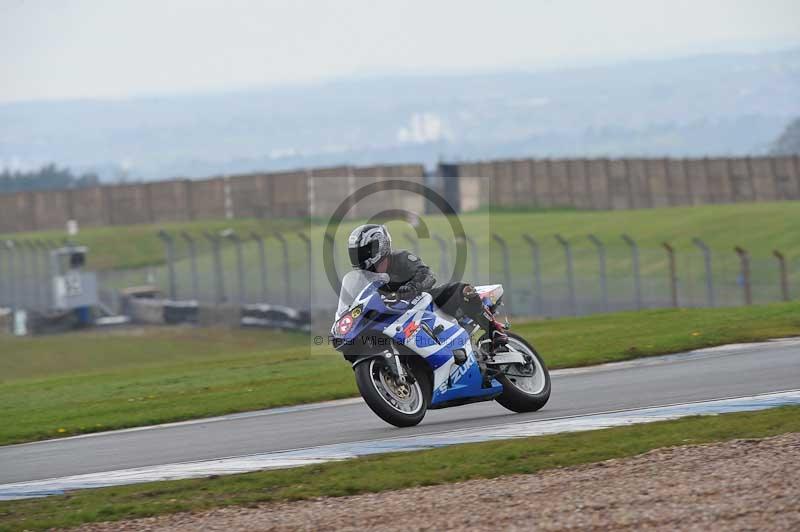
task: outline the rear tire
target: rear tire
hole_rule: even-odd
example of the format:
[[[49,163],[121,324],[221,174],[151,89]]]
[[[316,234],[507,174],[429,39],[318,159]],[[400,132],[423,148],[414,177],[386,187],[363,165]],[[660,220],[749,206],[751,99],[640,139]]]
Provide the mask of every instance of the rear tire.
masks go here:
[[[523,386],[522,378],[513,376],[526,374],[529,370],[517,364],[503,366],[504,373],[495,378],[503,385],[503,393],[495,400],[500,404],[511,411],[519,413],[538,411],[548,402],[551,391],[551,380],[546,365],[533,346],[522,337],[515,334],[509,334],[509,344],[521,352],[531,355],[536,359],[530,364],[533,366],[532,377],[525,377],[527,386]],[[528,380],[535,384],[528,386]],[[528,392],[523,388],[529,388]],[[507,377],[506,372],[510,373]]]
[[[404,364],[405,371],[414,376],[415,382],[411,384],[399,385],[391,375],[386,359],[380,357],[376,357],[357,364],[354,368],[356,383],[362,397],[373,412],[386,422],[398,427],[406,427],[418,425],[424,417],[430,402],[431,385],[427,375],[412,365]]]

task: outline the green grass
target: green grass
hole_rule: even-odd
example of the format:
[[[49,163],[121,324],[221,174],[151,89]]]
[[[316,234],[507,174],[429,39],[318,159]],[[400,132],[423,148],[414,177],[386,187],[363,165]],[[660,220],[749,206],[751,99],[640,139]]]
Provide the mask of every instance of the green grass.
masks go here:
[[[675,248],[680,297],[683,304],[705,304],[704,265],[700,252],[692,243],[693,237],[701,237],[712,250],[717,302],[729,305],[741,304],[742,290],[736,285],[740,262],[733,248],[740,245],[750,253],[756,302],[776,301],[780,298],[777,263],[771,252],[780,249],[794,265],[790,270],[790,281],[796,293],[800,281],[800,202],[684,207],[623,211],[536,211],[481,213],[461,217],[467,235],[471,235],[480,249],[478,280],[482,282],[505,282],[500,250],[489,238],[494,232],[508,241],[511,275],[517,309],[533,308],[529,294],[532,288],[531,250],[521,236],[529,234],[539,241],[545,297],[567,300],[564,251],[553,235],[560,234],[571,243],[578,296],[600,298],[597,252],[586,235],[595,234],[606,245],[608,283],[611,301],[633,302],[631,251],[620,236],[625,232],[638,241],[645,299],[669,303],[668,260],[662,243],[669,242]],[[439,270],[438,248],[433,241],[421,241],[420,253],[429,265]],[[431,232],[447,237],[450,233],[444,220],[431,219]],[[402,224],[394,223],[395,241],[402,246],[409,246]],[[471,259],[467,258],[465,278],[473,278]]]
[[[204,231],[214,234],[226,229],[232,229],[244,237],[253,231],[266,235],[277,230],[300,230],[308,227],[308,221],[301,219],[277,219],[271,220],[249,219],[234,219],[230,220],[206,220],[123,226],[93,227],[82,228],[77,236],[70,239],[89,247],[88,267],[97,270],[128,269],[165,264],[164,244],[157,236],[157,232],[162,229],[176,236],[181,232],[186,232],[196,238],[201,239]],[[0,235],[0,239],[24,240],[29,239],[43,239],[60,243],[67,235],[65,231],[59,230]],[[206,246],[201,240],[200,246]]]
[[[622,233],[630,234],[641,246],[640,258],[645,300],[669,303],[668,260],[661,243],[668,242],[676,249],[680,299],[686,306],[705,303],[703,260],[692,240],[695,236],[702,237],[712,250],[718,304],[741,304],[742,290],[736,283],[740,265],[733,248],[741,245],[751,253],[755,300],[762,304],[780,299],[777,264],[771,252],[778,248],[792,261],[800,260],[800,202],[723,205],[623,211],[583,211],[556,209],[504,210],[463,214],[459,217],[465,232],[478,246],[478,274],[473,273],[472,257],[467,257],[464,278],[473,282],[505,282],[501,254],[490,236],[495,232],[508,241],[514,301],[519,309],[533,309],[531,251],[522,237],[528,233],[539,240],[545,298],[567,300],[564,251],[552,235],[559,233],[572,243],[578,296],[600,299],[597,254],[587,235],[593,233],[606,244],[608,283],[612,302],[632,304],[631,251],[620,237]],[[326,226],[315,221],[306,228],[313,242],[314,259],[310,268],[302,242],[292,232],[288,233],[290,265],[296,299],[318,300],[320,295],[329,296],[322,259],[322,237]],[[282,254],[275,239],[267,240],[268,293],[271,300],[282,301],[284,284]],[[246,284],[252,300],[260,291],[259,256],[255,244],[245,244]],[[419,254],[443,282],[450,277],[450,271],[442,271],[439,245],[432,239],[424,238],[419,241]],[[447,219],[442,216],[425,216],[424,220],[432,234],[442,236],[447,243],[450,269],[454,263],[455,245]],[[342,224],[336,236],[336,256],[341,272],[349,269],[345,241],[350,231],[364,220],[352,220]],[[406,237],[414,231],[404,222],[389,222],[395,247],[412,249],[415,245]],[[201,287],[213,287],[213,264],[207,252],[197,263]],[[222,252],[227,271],[226,285],[230,293],[236,283],[234,250],[228,244]],[[177,262],[180,295],[189,297],[189,260]],[[790,283],[800,287],[800,267],[790,267]],[[166,291],[166,275],[162,269],[156,277]],[[312,293],[308,279],[312,279],[316,290]]]
[[[796,290],[800,283],[800,202],[781,202],[615,211],[522,210],[468,213],[459,217],[466,233],[479,247],[477,276],[473,273],[471,256],[466,259],[464,278],[484,283],[504,282],[502,256],[491,237],[495,232],[508,242],[511,276],[518,308],[531,308],[532,271],[531,252],[522,235],[531,235],[539,241],[545,297],[567,300],[564,251],[553,236],[558,233],[571,242],[579,296],[600,298],[596,250],[586,235],[593,234],[606,244],[609,290],[612,301],[632,303],[631,252],[620,236],[626,232],[639,243],[645,299],[669,303],[668,262],[662,243],[669,242],[676,250],[680,297],[683,304],[705,304],[704,265],[700,252],[692,243],[693,237],[701,237],[712,250],[718,304],[741,304],[742,290],[736,285],[740,262],[733,248],[740,245],[750,252],[755,300],[763,303],[780,300],[776,261],[772,254],[775,249],[782,251],[795,264],[790,269],[790,281]],[[450,277],[450,272],[441,272],[439,244],[425,237],[419,241],[419,253],[442,281]],[[448,245],[451,269],[456,245],[447,220],[442,216],[424,216],[430,234],[442,236]],[[390,222],[394,247],[411,249],[414,244],[406,237],[414,231],[404,222]],[[350,221],[342,225],[336,236],[338,265],[347,265],[345,241],[349,231],[362,221]],[[317,288],[326,286],[321,261],[316,261],[313,274]],[[303,255],[296,246],[293,266],[307,277],[309,272],[301,261]],[[311,225],[310,232],[315,242],[321,242],[324,227]],[[248,262],[255,264],[254,249]],[[272,271],[278,267],[277,256]]]
[[[39,530],[48,528],[73,526],[88,522],[109,521],[233,505],[248,505],[272,501],[296,500],[324,496],[340,496],[519,474],[637,455],[656,448],[730,440],[737,438],[762,438],[800,430],[800,407],[784,407],[757,412],[686,418],[679,420],[585,432],[472,444],[411,453],[399,453],[306,467],[203,479],[165,482],[80,491],[63,496],[0,503],[0,530]]]
[[[606,244],[608,284],[612,308],[633,308],[634,294],[631,273],[631,252],[619,235],[627,233],[639,242],[644,299],[660,307],[670,303],[668,260],[661,243],[668,242],[676,249],[680,304],[688,307],[706,304],[704,264],[700,252],[692,245],[692,237],[701,236],[712,250],[717,305],[741,305],[742,289],[738,286],[739,260],[732,248],[739,245],[750,251],[754,301],[759,304],[781,300],[777,263],[771,251],[780,249],[789,259],[789,281],[794,294],[800,288],[800,202],[780,202],[614,211],[585,211],[566,209],[501,209],[464,214],[459,217],[466,233],[479,246],[477,275],[473,269],[472,256],[467,257],[463,278],[474,283],[505,282],[502,255],[490,236],[496,232],[508,241],[513,309],[520,315],[536,311],[532,282],[531,251],[522,237],[527,234],[539,239],[544,300],[561,301],[565,311],[568,297],[563,250],[552,235],[561,234],[572,243],[578,298],[600,304],[599,269],[596,251],[586,235],[593,233]],[[185,230],[199,238],[197,266],[201,301],[214,299],[214,267],[209,245],[201,236],[203,231],[216,233],[229,227],[244,237],[252,231],[265,235],[281,229],[287,236],[294,303],[333,297],[323,267],[321,243],[326,220],[297,218],[290,220],[219,220],[83,229],[77,240],[90,246],[89,267],[98,270],[124,270],[102,278],[103,287],[117,289],[153,282],[166,294],[168,283],[163,245],[155,233],[161,228],[175,235]],[[276,238],[266,239],[267,300],[284,304],[283,254]],[[244,242],[246,300],[261,300],[260,254],[254,242]],[[177,298],[194,298],[190,277],[191,267],[185,242],[177,240]],[[237,297],[236,256],[232,242],[225,240],[222,255],[226,296]],[[420,239],[419,254],[434,270],[442,282],[450,278],[451,271],[442,271],[439,246],[433,239]],[[446,217],[430,215],[423,218],[431,233],[447,240],[450,268],[455,259],[455,243]],[[337,233],[336,257],[341,273],[349,269],[345,242],[350,230],[364,220],[345,221]],[[389,222],[396,248],[413,248],[406,235],[414,232],[406,222]],[[296,233],[300,231],[311,235],[314,257],[309,266],[304,245]],[[15,234],[7,237],[61,239],[64,232]]]
[[[306,336],[273,332],[191,328],[168,329],[164,328],[78,333],[49,337],[27,338],[0,337],[0,395],[3,406],[0,415],[0,440],[2,444],[214,415],[349,396],[353,394],[353,384],[346,365],[337,356],[311,355]]]
[[[354,396],[357,392],[349,365],[331,347],[314,347],[305,335],[263,331],[189,328],[143,328],[26,338],[0,337],[0,445],[83,433]],[[800,302],[740,308],[660,310],[600,315],[574,319],[547,320],[518,323],[513,329],[533,342],[551,368],[572,367],[674,352],[726,343],[800,335]]]
[[[800,335],[800,301],[748,307],[704,309],[663,309],[635,312],[600,314],[579,318],[535,321],[522,323],[511,330],[531,339],[544,356],[548,365],[554,368],[574,367],[684,351],[729,343],[751,342],[774,338]]]
[[[662,242],[670,242],[679,250],[692,250],[692,237],[702,237],[714,250],[731,252],[737,244],[747,249],[755,256],[769,256],[773,249],[780,249],[790,256],[800,255],[800,202],[781,202],[777,203],[755,203],[617,211],[537,212],[498,213],[490,216],[490,230],[512,238],[526,232],[555,244],[552,235],[559,233],[585,247],[592,247],[585,236],[591,232],[610,245],[625,246],[619,235],[627,232],[643,246],[658,248]]]
[[[569,209],[497,209],[460,215],[466,232],[484,249],[489,246],[491,233],[498,233],[508,240],[512,248],[512,261],[521,272],[529,272],[528,250],[521,238],[521,234],[530,234],[540,239],[545,267],[551,262],[561,268],[564,254],[552,235],[558,233],[573,241],[578,259],[584,253],[593,255],[593,248],[585,236],[592,232],[609,245],[611,268],[618,262],[627,264],[628,252],[619,235],[627,232],[644,247],[655,250],[661,255],[661,242],[671,242],[678,252],[696,251],[691,242],[692,237],[701,236],[717,254],[736,260],[732,247],[739,245],[749,250],[753,256],[771,260],[772,250],[779,249],[791,258],[800,255],[800,202],[775,202],[615,211],[584,211]],[[254,230],[266,235],[277,229],[310,230],[319,243],[326,220],[297,218],[290,220],[256,220],[252,219],[214,220],[82,229],[77,240],[91,246],[90,265],[96,269],[120,269],[164,264],[163,246],[156,236],[158,228],[173,233],[186,231],[199,236],[203,231],[216,232],[230,227],[243,236]],[[451,234],[445,217],[425,215],[424,219],[433,233],[448,238]],[[63,239],[63,230],[5,235],[1,238],[32,238]],[[410,247],[405,235],[411,231],[406,223],[392,222],[396,247]],[[421,245],[424,257],[432,265],[437,266],[438,249],[435,242],[425,239]],[[484,252],[481,256],[481,272],[501,272],[499,263]],[[292,237],[293,254],[302,259],[301,241]],[[340,233],[345,234],[364,220],[344,222]],[[256,261],[255,253],[249,253],[248,262]],[[345,259],[344,248],[338,250],[341,259]],[[268,245],[277,250],[277,242],[273,240]],[[645,260],[644,271],[649,267]]]

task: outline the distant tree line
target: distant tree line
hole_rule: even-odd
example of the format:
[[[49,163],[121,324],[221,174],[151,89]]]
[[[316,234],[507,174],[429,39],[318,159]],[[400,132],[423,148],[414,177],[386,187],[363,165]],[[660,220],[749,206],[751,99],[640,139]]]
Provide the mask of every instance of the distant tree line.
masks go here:
[[[800,118],[797,118],[790,123],[779,138],[774,143],[771,149],[771,153],[777,155],[787,155],[800,154]]]
[[[77,188],[99,185],[99,179],[97,175],[92,173],[86,173],[78,175],[74,174],[67,168],[60,168],[54,164],[48,164],[37,170],[29,171],[10,171],[6,169],[0,173],[0,193],[11,193],[23,191]]]

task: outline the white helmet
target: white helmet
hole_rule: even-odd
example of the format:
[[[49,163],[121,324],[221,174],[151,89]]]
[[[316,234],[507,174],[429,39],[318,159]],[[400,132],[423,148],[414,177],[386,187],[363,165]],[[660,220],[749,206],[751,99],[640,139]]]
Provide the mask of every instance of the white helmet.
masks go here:
[[[348,241],[348,251],[351,263],[354,268],[363,269],[370,269],[376,265],[379,261],[390,254],[391,250],[391,237],[385,226],[374,224],[366,224],[356,228],[350,235]]]

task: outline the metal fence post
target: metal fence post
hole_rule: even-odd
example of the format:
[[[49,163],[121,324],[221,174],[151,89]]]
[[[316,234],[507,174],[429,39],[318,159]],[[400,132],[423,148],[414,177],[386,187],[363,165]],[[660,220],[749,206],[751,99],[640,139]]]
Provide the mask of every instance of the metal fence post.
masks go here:
[[[197,258],[195,241],[187,232],[181,232],[181,238],[185,241],[189,253],[190,269],[192,292],[192,296],[195,301],[199,301],[199,284],[197,266]]]
[[[4,263],[7,253],[3,242],[0,246],[0,307],[6,305],[6,287],[8,271],[8,267]]]
[[[274,236],[278,240],[282,247],[284,284],[285,292],[285,304],[290,307],[291,304],[292,285],[289,259],[288,243],[283,235],[278,232],[274,232]]]
[[[570,312],[573,316],[577,316],[577,302],[575,288],[573,262],[572,252],[570,243],[559,234],[555,234],[554,237],[564,249],[566,264],[567,281],[568,285]]]
[[[224,236],[233,242],[235,247],[237,278],[237,301],[239,305],[244,304],[246,299],[245,294],[245,279],[244,262],[242,244],[242,240],[236,233],[231,230],[224,231]]]
[[[204,236],[210,243],[212,247],[212,253],[214,269],[215,283],[215,297],[217,306],[225,301],[225,286],[222,268],[221,245],[221,237],[204,232]]]
[[[7,306],[6,297],[6,292],[8,284],[7,278],[8,276],[8,262],[5,258],[9,255],[6,251],[5,242],[0,242],[0,307]]]
[[[43,275],[41,267],[40,252],[39,242],[36,240],[30,240],[28,244],[31,256],[31,270],[33,277],[34,285],[33,292],[34,296],[33,307],[41,311],[44,307],[42,302],[44,285],[43,280]]]
[[[465,240],[469,247],[469,251],[471,263],[472,275],[472,282],[476,284],[480,283],[479,274],[479,251],[476,243],[474,239],[470,237],[465,235]]]
[[[10,245],[10,241],[0,241],[0,305],[4,305],[10,307],[12,306],[12,293],[13,259]]]
[[[30,278],[30,273],[31,269],[29,263],[27,244],[24,240],[17,241],[16,250],[19,260],[20,265],[18,278],[17,282],[18,286],[18,304],[20,308],[29,309],[30,305],[30,296],[29,292]]]
[[[662,245],[668,254],[669,272],[669,278],[671,293],[671,301],[672,307],[676,308],[679,306],[678,297],[677,275],[674,248],[669,243],[665,242]]]
[[[16,273],[16,282],[17,294],[16,298],[19,309],[27,309],[29,305],[28,285],[30,280],[29,276],[30,270],[29,259],[24,241],[20,240],[15,241],[15,251],[18,261],[18,267]]]
[[[331,250],[330,255],[330,259],[333,264],[331,265],[335,271],[338,277],[343,277],[343,275],[340,275],[339,265],[338,263],[340,262],[337,258],[338,255],[336,251],[335,242],[334,236],[327,232],[323,236],[324,245],[323,250],[327,247]],[[329,265],[325,264],[322,266],[327,269]],[[349,266],[349,261],[347,263]]]
[[[437,243],[439,248],[440,256],[440,260],[439,269],[441,275],[446,275],[446,272],[449,272],[449,265],[448,256],[447,245],[444,239],[437,235],[432,235],[432,237]]]
[[[41,298],[41,283],[39,267],[38,253],[38,249],[36,245],[33,241],[22,241],[22,246],[28,250],[30,262],[27,272],[29,272],[26,294],[27,306],[32,309],[39,309]],[[33,285],[31,288],[31,281]]]
[[[17,259],[16,282],[17,303],[19,308],[24,309],[27,307],[27,287],[29,270],[25,246],[25,242],[22,240],[16,240],[15,242],[14,251]]]
[[[411,244],[412,248],[413,251],[416,256],[419,257],[419,243],[418,239],[417,239],[409,233],[405,233],[404,236]]]
[[[777,250],[773,250],[773,254],[779,262],[780,281],[781,291],[783,301],[790,301],[790,295],[788,277],[788,271],[785,256]]]
[[[17,247],[15,241],[11,240],[6,240],[6,248],[9,256],[8,265],[9,265],[8,288],[9,299],[12,310],[18,308],[20,303],[18,298],[19,290],[19,281],[18,276],[21,269],[19,268]]]
[[[506,241],[496,233],[492,233],[492,239],[500,246],[503,265],[504,285],[504,295],[503,299],[507,306],[509,315],[513,315],[512,289],[510,271],[510,263],[508,247]]]
[[[746,305],[752,305],[751,277],[749,255],[746,250],[738,246],[737,245],[734,249],[738,256],[739,256],[741,268],[741,280],[743,284],[744,300]]]
[[[164,243],[168,274],[169,290],[169,296],[171,300],[177,300],[177,287],[176,282],[175,267],[174,263],[175,259],[174,238],[163,230],[158,231],[158,236]]]
[[[314,299],[314,279],[312,249],[311,241],[308,235],[303,232],[298,232],[297,236],[302,240],[305,246],[309,277],[308,283],[309,289],[309,294],[308,307],[310,310]]]
[[[638,311],[643,308],[642,291],[641,284],[640,265],[639,248],[637,243],[627,234],[623,234],[621,237],[631,249],[632,263],[632,267],[634,278],[634,287],[636,307]]]
[[[254,232],[250,233],[251,238],[256,244],[258,249],[260,272],[261,298],[261,302],[266,302],[268,298],[267,291],[267,264],[265,247],[263,237]]]
[[[4,246],[7,258],[6,293],[7,303],[12,310],[15,308],[15,261],[14,244],[12,240],[7,240],[4,242]]]
[[[692,241],[694,245],[700,249],[704,256],[704,263],[706,283],[706,296],[708,307],[715,307],[715,296],[713,283],[712,257],[710,248],[699,238],[695,237]]]
[[[40,251],[40,259],[42,262],[42,269],[44,293],[42,300],[45,310],[50,309],[53,305],[53,298],[52,280],[54,272],[51,271],[50,252],[53,246],[50,242],[41,240],[37,241]]]
[[[523,234],[522,237],[524,241],[528,244],[531,250],[533,281],[533,291],[535,306],[534,313],[543,314],[543,289],[541,275],[540,250],[538,241],[534,238],[527,234]]]
[[[598,258],[599,276],[601,292],[601,298],[604,312],[609,312],[609,297],[607,283],[607,260],[605,246],[594,234],[589,234],[587,237],[595,247],[597,251]]]

